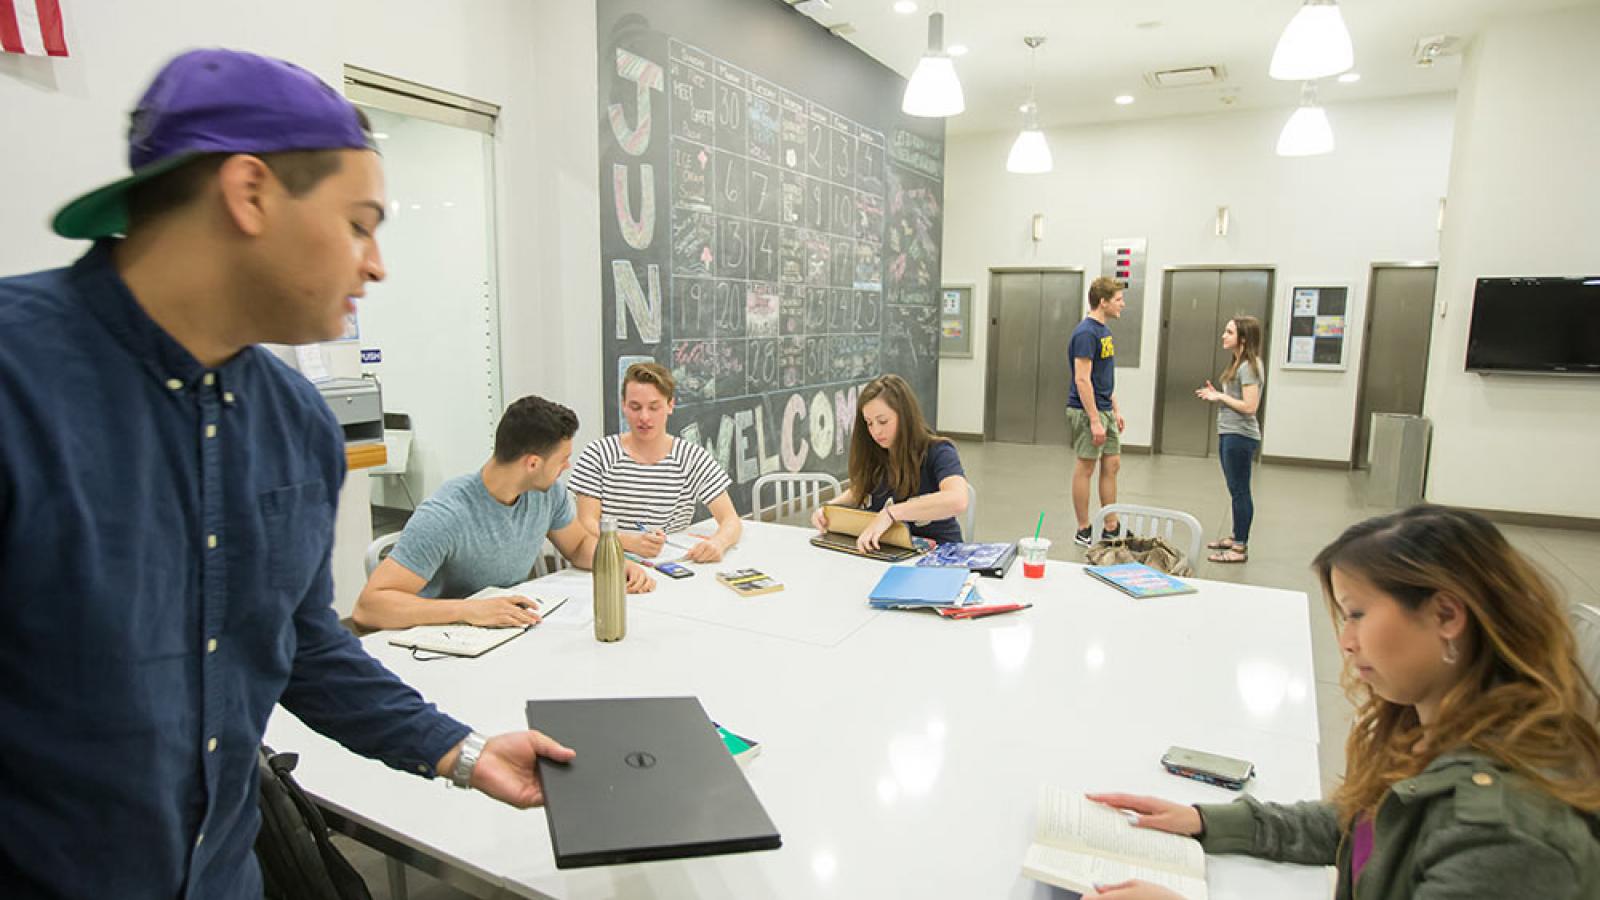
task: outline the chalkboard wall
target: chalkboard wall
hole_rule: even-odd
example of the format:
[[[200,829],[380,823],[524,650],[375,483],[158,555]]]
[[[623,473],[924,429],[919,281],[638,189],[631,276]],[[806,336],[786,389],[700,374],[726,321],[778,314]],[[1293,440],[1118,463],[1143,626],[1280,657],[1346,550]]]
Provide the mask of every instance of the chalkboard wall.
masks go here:
[[[859,386],[882,372],[895,372],[910,381],[930,422],[937,411],[940,260],[943,195],[943,121],[908,117],[898,111],[905,80],[807,18],[772,0],[600,0],[598,8],[605,428],[620,430],[619,384],[627,365],[650,358],[670,368],[678,381],[677,408],[668,429],[711,450],[735,482],[734,503],[747,512],[750,486],[762,473],[825,470],[843,477]]]

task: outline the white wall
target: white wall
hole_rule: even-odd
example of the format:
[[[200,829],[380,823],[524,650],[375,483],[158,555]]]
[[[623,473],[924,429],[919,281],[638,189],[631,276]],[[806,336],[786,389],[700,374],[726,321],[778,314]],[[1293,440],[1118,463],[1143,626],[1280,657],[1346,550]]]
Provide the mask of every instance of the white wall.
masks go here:
[[[1594,518],[1600,508],[1600,427],[1600,381],[1533,376],[1479,376],[1463,371],[1474,279],[1518,275],[1600,275],[1600,178],[1595,177],[1600,134],[1600,78],[1593,65],[1594,48],[1600,44],[1600,10],[1592,8],[1490,24],[1469,47],[1464,65],[1439,278],[1425,413],[1433,419],[1434,431],[1427,495],[1432,501],[1469,507]]]
[[[1446,188],[1454,96],[1436,95],[1395,100],[1331,105],[1328,109],[1338,144],[1335,154],[1286,160],[1273,154],[1277,135],[1290,110],[1252,111],[1048,131],[1056,169],[1048,175],[1022,176],[1005,173],[1004,162],[1015,133],[956,137],[948,143],[943,281],[977,285],[973,359],[942,361],[938,427],[949,432],[983,432],[989,267],[1002,266],[1083,266],[1087,281],[1098,275],[1102,239],[1147,236],[1149,249],[1141,366],[1117,368],[1118,399],[1128,423],[1127,443],[1150,445],[1163,266],[1193,264],[1267,264],[1278,268],[1272,359],[1267,387],[1271,414],[1263,451],[1266,455],[1347,461],[1351,451],[1360,348],[1349,351],[1345,373],[1282,371],[1277,364],[1287,347],[1283,290],[1296,278],[1332,279],[1354,288],[1350,329],[1360,334],[1370,262],[1437,259],[1437,208]],[[1224,239],[1213,235],[1214,210],[1222,204],[1231,207],[1231,232]],[[1046,216],[1045,239],[1035,247],[1029,237],[1032,214]]]

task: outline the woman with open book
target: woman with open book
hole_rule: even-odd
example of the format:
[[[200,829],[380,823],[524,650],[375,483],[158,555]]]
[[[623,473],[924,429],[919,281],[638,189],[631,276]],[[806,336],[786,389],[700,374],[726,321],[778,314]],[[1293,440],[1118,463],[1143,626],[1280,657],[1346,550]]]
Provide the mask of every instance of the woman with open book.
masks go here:
[[[968,486],[955,444],[929,430],[910,385],[898,375],[887,374],[870,381],[858,394],[857,411],[862,420],[853,430],[848,468],[850,486],[832,503],[878,511],[874,521],[858,536],[857,545],[863,550],[878,550],[880,537],[896,523],[907,523],[912,534],[944,543],[963,540],[957,517],[967,511]],[[825,512],[819,508],[811,519],[819,531],[827,531]],[[873,486],[863,493],[862,486]]]
[[[1346,777],[1329,801],[1281,805],[1244,798],[1232,804],[1190,806],[1125,794],[1090,795],[1090,799],[1137,814],[1139,826],[1198,838],[1209,853],[1239,853],[1306,865],[1338,866],[1337,898],[1408,898],[1600,898],[1600,745],[1596,693],[1581,671],[1565,607],[1549,584],[1486,520],[1472,513],[1421,506],[1353,525],[1314,560],[1346,657],[1345,682],[1358,709],[1346,747]],[[1127,900],[1178,896],[1142,881],[1099,887],[1098,897]]]

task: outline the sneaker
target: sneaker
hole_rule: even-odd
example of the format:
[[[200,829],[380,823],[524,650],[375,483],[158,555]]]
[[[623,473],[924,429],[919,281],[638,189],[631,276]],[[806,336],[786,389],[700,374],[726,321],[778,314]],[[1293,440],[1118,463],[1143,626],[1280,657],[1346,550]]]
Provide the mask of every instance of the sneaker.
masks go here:
[[[1093,529],[1092,526],[1080,529],[1075,533],[1074,542],[1080,546],[1087,548],[1091,546]]]

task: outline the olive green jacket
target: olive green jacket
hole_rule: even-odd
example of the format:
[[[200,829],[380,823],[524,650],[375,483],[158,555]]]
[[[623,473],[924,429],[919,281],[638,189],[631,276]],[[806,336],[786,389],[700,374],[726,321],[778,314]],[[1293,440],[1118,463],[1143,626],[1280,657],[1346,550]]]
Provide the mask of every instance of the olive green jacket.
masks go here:
[[[1200,841],[1207,852],[1245,854],[1278,861],[1339,868],[1337,900],[1444,900],[1456,898],[1538,898],[1542,900],[1593,900],[1600,897],[1600,816],[1586,815],[1556,800],[1496,762],[1475,753],[1462,752],[1439,756],[1419,775],[1395,784],[1380,802],[1375,820],[1373,849],[1358,882],[1351,884],[1351,835],[1341,828],[1332,804],[1314,801],[1289,805],[1265,803],[1246,797],[1231,804],[1199,806],[1205,829]]]

